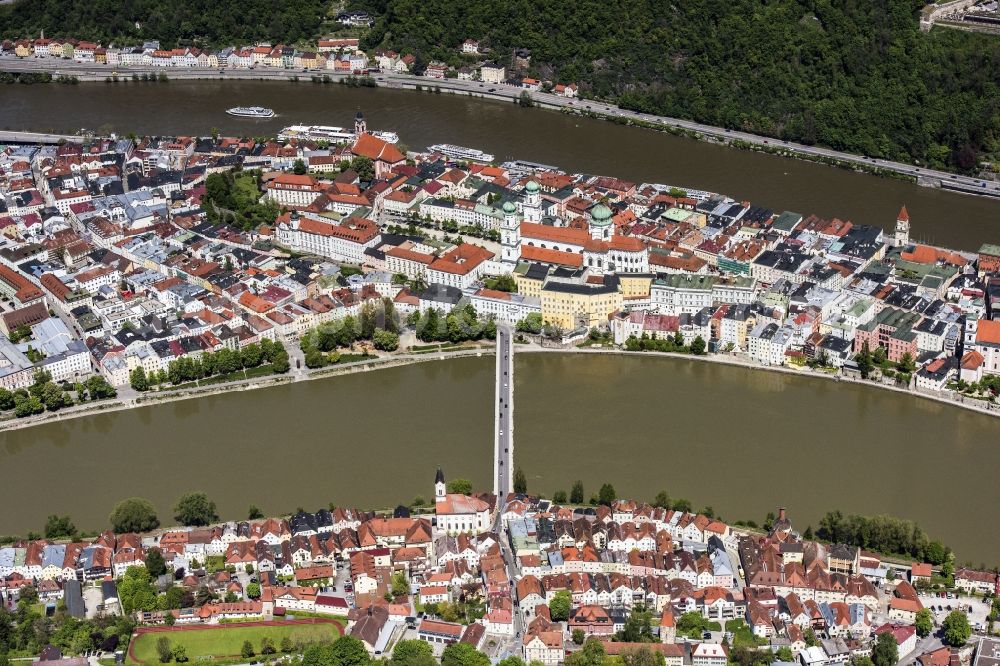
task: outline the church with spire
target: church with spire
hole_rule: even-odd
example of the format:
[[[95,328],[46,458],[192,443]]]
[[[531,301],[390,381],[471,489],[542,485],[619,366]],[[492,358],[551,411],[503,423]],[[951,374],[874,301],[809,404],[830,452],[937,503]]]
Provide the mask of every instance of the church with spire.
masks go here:
[[[491,527],[492,510],[491,504],[484,500],[474,496],[447,492],[447,487],[443,470],[438,466],[436,473],[434,487],[436,526],[439,530],[451,535],[466,533],[477,534],[489,531]]]

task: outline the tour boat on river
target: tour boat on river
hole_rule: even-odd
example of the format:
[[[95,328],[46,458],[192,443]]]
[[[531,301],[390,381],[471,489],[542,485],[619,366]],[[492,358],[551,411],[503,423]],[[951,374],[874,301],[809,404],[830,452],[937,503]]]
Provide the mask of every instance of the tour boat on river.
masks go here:
[[[239,117],[256,118],[272,118],[275,114],[273,110],[265,107],[254,106],[252,107],[237,107],[231,108],[226,111],[227,114]]]

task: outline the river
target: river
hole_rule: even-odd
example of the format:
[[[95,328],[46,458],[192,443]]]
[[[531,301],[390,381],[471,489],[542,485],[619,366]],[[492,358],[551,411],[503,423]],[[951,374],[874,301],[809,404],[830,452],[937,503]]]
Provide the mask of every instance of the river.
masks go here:
[[[875,388],[681,359],[651,357],[535,353],[516,356],[515,462],[526,471],[530,490],[550,495],[581,478],[588,496],[609,481],[622,496],[651,500],[660,489],[691,500],[697,508],[710,504],[725,520],[762,520],[766,512],[785,505],[799,530],[832,509],[869,514],[886,513],[917,520],[931,536],[952,545],[962,560],[998,564],[1000,534],[982,519],[1000,499],[994,474],[1000,463],[996,418]],[[418,495],[430,500],[435,467],[440,464],[449,478],[468,477],[477,489],[490,489],[492,445],[493,357],[430,362],[246,392],[224,394],[52,423],[1,434],[0,534],[40,530],[48,513],[69,513],[80,529],[102,529],[115,502],[134,494],[152,499],[167,524],[174,499],[186,491],[205,490],[217,501],[223,519],[243,518],[252,502],[271,515],[333,504],[371,508],[409,502]]]
[[[720,192],[765,206],[891,228],[903,203],[910,213],[913,238],[959,249],[977,250],[983,242],[1000,242],[1000,204],[994,200],[945,192],[891,179],[883,179],[802,161],[737,150],[662,133],[536,109],[521,109],[508,103],[448,95],[384,89],[360,89],[300,82],[172,81],[168,83],[140,83],[9,86],[0,87],[0,129],[71,132],[82,127],[148,134],[208,134],[213,127],[230,134],[273,135],[284,126],[297,123],[349,126],[357,109],[363,109],[371,129],[394,129],[409,148],[421,149],[432,143],[449,142],[487,150],[502,160],[519,158],[555,165],[570,171],[611,175],[639,182],[656,182]],[[260,105],[274,108],[278,116],[269,120],[238,119],[225,114],[225,109],[236,105]]]

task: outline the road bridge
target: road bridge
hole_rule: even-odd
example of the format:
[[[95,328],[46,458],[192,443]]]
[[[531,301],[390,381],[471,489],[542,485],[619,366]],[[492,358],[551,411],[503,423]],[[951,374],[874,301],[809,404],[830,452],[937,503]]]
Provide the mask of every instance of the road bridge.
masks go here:
[[[495,434],[494,469],[494,493],[498,498],[498,507],[502,507],[508,494],[512,491],[513,459],[513,355],[514,351],[512,331],[508,325],[502,324],[497,326],[496,349],[496,377]]]

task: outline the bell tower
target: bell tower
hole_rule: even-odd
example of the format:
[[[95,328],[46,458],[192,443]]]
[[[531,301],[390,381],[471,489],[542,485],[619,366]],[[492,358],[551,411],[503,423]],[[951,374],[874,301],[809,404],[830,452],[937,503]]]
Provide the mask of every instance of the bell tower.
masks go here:
[[[516,266],[521,254],[521,243],[520,224],[516,207],[512,202],[508,201],[503,204],[503,216],[501,224],[501,264],[511,272]]]
[[[903,247],[909,244],[910,225],[908,212],[904,204],[901,209],[896,221],[894,237],[894,245],[897,247]]]
[[[434,487],[435,489],[435,503],[445,502],[446,498],[446,485],[444,476],[440,465],[437,469]]]
[[[367,132],[366,123],[363,114],[360,109],[359,109],[355,117],[354,124],[354,130],[357,137],[359,137]]]

